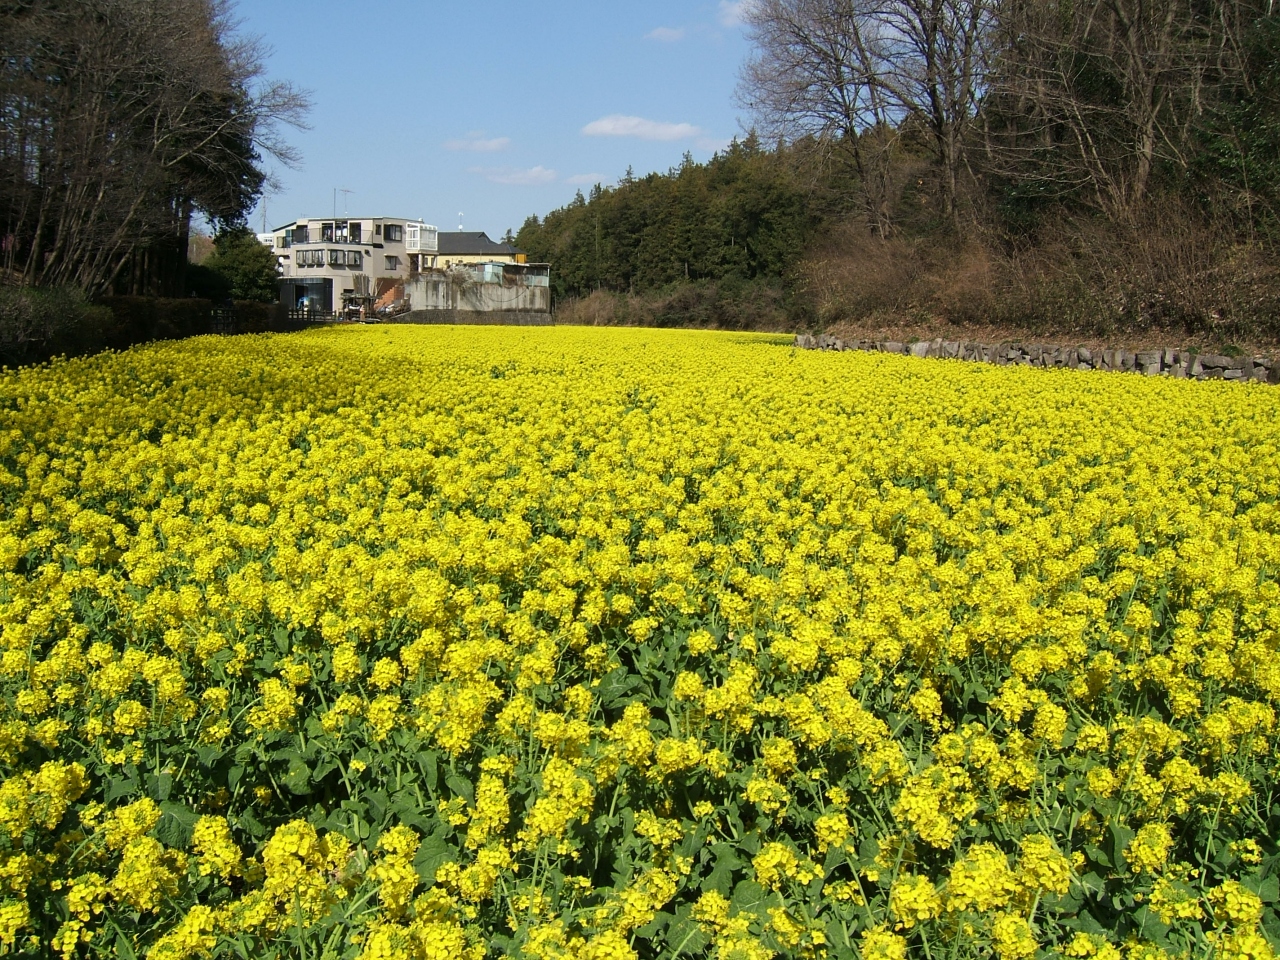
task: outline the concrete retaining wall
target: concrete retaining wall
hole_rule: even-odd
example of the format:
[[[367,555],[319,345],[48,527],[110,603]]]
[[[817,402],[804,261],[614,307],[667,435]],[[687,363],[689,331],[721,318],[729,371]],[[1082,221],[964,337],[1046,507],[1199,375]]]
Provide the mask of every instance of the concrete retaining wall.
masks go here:
[[[428,310],[414,310],[386,319],[392,323],[437,324],[492,325],[549,326],[553,323],[550,313],[515,311],[485,311],[446,309],[432,309]]]
[[[522,282],[523,278],[513,273],[509,278],[510,282],[472,282],[460,271],[429,271],[413,278],[405,283],[405,296],[412,311],[451,310],[462,312],[497,313],[550,313],[550,287],[532,285]]]
[[[827,350],[866,350],[925,357],[948,358],[1008,365],[1123,371],[1180,378],[1240,380],[1251,380],[1280,383],[1280,362],[1266,357],[1230,357],[1168,348],[1143,351],[1115,350],[1091,350],[1087,348],[1043,345],[995,344],[937,339],[909,344],[895,341],[845,340],[825,334],[798,334],[795,341],[797,348]]]

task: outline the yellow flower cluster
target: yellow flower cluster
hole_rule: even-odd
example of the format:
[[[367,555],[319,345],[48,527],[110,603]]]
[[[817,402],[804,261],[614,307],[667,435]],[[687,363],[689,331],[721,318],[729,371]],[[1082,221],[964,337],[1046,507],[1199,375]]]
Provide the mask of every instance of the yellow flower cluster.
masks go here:
[[[1280,394],[1264,385],[1186,382],[927,361],[897,355],[799,352],[768,336],[644,330],[358,327],[276,337],[200,338],[0,374],[0,953],[61,957],[333,956],[427,960],[634,958],[947,957],[1273,960],[1280,935],[1275,796],[1280,794]]]

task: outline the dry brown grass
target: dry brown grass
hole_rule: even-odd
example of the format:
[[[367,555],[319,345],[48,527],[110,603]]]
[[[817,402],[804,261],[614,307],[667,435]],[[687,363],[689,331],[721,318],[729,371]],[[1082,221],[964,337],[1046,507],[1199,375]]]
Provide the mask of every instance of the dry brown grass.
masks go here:
[[[586,297],[561,300],[556,304],[554,316],[556,324],[603,326],[681,327],[772,332],[791,330],[795,326],[783,309],[781,293],[777,290],[756,285],[736,285],[701,283],[682,285],[668,290],[639,295],[597,291]]]
[[[1185,210],[1168,206],[1148,212],[1140,222],[1122,225],[1064,221],[1038,238],[1010,240],[976,234],[962,242],[896,238],[881,242],[854,224],[832,231],[800,266],[799,292],[819,328],[844,338],[910,340],[940,337],[988,342],[1012,341],[1138,348],[1169,346],[1218,351],[1234,347],[1250,353],[1271,354],[1280,349],[1280,268],[1269,253],[1236,245]]]

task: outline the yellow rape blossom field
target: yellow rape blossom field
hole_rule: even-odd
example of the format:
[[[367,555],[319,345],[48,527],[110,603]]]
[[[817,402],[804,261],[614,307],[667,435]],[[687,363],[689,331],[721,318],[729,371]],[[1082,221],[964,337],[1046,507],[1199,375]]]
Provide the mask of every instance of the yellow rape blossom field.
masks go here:
[[[979,365],[878,354],[797,352],[775,337],[644,330],[358,327],[283,336],[203,338],[0,374],[0,952],[30,957],[193,958],[815,958],[1272,958],[1280,945],[1276,704],[1280,694],[1280,392],[1272,387]]]

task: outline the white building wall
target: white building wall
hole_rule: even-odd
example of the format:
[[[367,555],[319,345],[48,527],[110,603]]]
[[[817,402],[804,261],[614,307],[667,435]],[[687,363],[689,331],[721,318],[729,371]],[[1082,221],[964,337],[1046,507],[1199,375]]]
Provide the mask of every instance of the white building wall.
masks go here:
[[[283,280],[297,279],[313,281],[328,279],[332,281],[332,304],[312,304],[321,310],[337,310],[344,292],[376,294],[380,281],[408,279],[414,260],[421,266],[425,257],[427,267],[434,265],[434,254],[421,252],[425,246],[435,247],[436,227],[405,218],[303,218],[272,231],[272,247],[280,260]],[[410,250],[410,224],[417,228],[418,242]],[[300,243],[297,238],[298,228],[306,228],[306,239]],[[359,240],[355,239],[355,226],[359,232]]]

